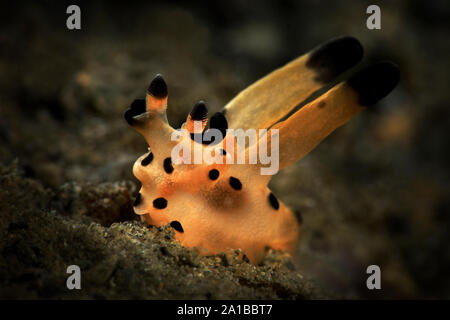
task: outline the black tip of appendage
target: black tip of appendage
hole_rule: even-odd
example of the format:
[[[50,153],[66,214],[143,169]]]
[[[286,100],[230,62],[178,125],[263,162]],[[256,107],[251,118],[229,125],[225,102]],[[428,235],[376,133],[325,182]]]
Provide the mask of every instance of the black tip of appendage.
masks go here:
[[[166,83],[161,75],[162,74],[157,74],[155,78],[153,79],[148,88],[148,93],[157,98],[163,98],[167,97],[168,93],[168,89]]]
[[[306,66],[311,69],[314,69],[317,73],[316,80],[325,83],[332,81],[335,77],[357,64],[363,58],[363,48],[360,42],[355,38],[348,36],[345,36],[333,39],[316,48],[310,53]]]
[[[214,140],[210,142],[209,141],[205,141],[202,143],[207,144],[216,144],[223,140],[224,137],[225,139],[226,133],[227,128],[228,130],[228,123],[226,119],[226,118],[222,112],[217,112],[210,118],[209,127],[211,129],[216,129],[220,131],[222,136],[222,139],[221,139],[217,141]]]
[[[137,99],[133,101],[133,102],[130,106],[130,108],[125,111],[124,116],[125,119],[129,125],[134,125],[135,121],[133,117],[143,113],[146,112],[146,104],[144,99]]]
[[[198,101],[194,106],[190,114],[192,120],[203,120],[207,118],[208,112],[207,108],[204,102],[205,101]]]
[[[228,123],[226,119],[226,118],[222,112],[216,112],[211,118],[209,127],[212,128],[220,130],[223,136],[225,137],[226,131],[228,128]]]
[[[347,83],[359,94],[359,103],[364,106],[371,106],[389,94],[397,85],[400,79],[400,72],[398,67],[393,62],[380,62],[375,64],[371,65],[359,72],[348,80]]]

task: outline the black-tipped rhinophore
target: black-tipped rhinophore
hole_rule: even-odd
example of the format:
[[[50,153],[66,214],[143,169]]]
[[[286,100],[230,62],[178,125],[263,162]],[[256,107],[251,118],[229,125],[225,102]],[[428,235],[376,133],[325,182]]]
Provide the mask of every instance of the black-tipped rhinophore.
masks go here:
[[[191,112],[190,113],[191,119],[194,120],[200,121],[206,119],[208,114],[208,111],[204,101],[198,101],[194,106]]]
[[[374,104],[391,92],[399,82],[400,76],[399,68],[393,62],[380,62],[369,66],[350,78],[347,82],[359,95],[359,103],[364,106],[369,106]]]
[[[359,41],[355,38],[346,36],[333,39],[316,48],[310,53],[306,66],[311,69],[314,69],[317,75],[315,80],[325,83],[332,81],[338,75],[354,66],[362,59],[363,53],[363,48]]]
[[[217,112],[211,117],[210,122],[210,128],[218,129],[222,134],[222,135],[224,138],[226,134],[226,130],[228,129],[228,123],[223,113],[219,112]]]
[[[215,141],[215,137],[213,135],[213,138],[211,142],[209,141],[205,141],[204,137],[203,139],[203,144],[210,144],[214,145],[218,143],[223,140],[224,137],[225,139],[227,128],[228,130],[228,123],[223,113],[219,112],[216,112],[210,119],[209,125],[210,129],[216,129],[220,131],[222,139]]]
[[[144,99],[138,99],[134,100],[130,107],[130,108],[125,111],[124,116],[125,119],[129,125],[133,125],[137,122],[133,119],[133,117],[143,113],[146,112],[146,104]]]
[[[157,98],[163,98],[167,97],[168,93],[168,89],[166,83],[161,75],[162,74],[157,74],[155,78],[153,79],[148,88],[148,93]]]

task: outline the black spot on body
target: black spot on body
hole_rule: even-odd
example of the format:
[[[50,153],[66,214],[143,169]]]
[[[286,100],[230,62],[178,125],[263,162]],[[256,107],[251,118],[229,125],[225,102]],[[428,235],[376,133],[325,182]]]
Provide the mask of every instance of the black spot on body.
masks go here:
[[[192,120],[197,120],[197,121],[206,119],[208,114],[208,111],[204,102],[203,101],[199,101],[199,102],[195,104],[190,114]]]
[[[359,103],[364,106],[370,106],[374,104],[391,92],[399,82],[400,74],[398,67],[391,62],[381,62],[369,66],[350,78],[347,82],[359,95]]]
[[[172,221],[171,223],[170,221],[170,226],[177,231],[183,233],[184,231],[180,222],[176,221]]]
[[[146,166],[151,163],[154,157],[152,152],[150,152],[149,155],[142,160],[141,163],[142,166]]]
[[[127,110],[125,111],[124,116],[125,119],[129,125],[133,125],[136,124],[136,120],[133,119],[133,117],[146,112],[146,107],[145,100],[143,99],[137,99],[133,101],[133,102]]]
[[[338,75],[354,66],[362,59],[363,53],[363,49],[359,41],[352,37],[345,36],[333,39],[316,48],[310,53],[306,66],[311,69],[312,69],[317,73],[316,80],[323,83],[327,83],[333,80]]]
[[[140,193],[138,193],[138,194],[134,202],[133,201],[133,206],[137,206],[141,203],[142,197]]]
[[[322,109],[323,108],[326,106],[326,102],[324,101],[320,101],[318,105],[318,108]]]
[[[216,180],[219,177],[220,173],[217,169],[212,169],[211,171],[210,169],[208,176],[209,174],[209,178],[212,180]]]
[[[174,170],[173,166],[172,165],[171,158],[169,157],[165,159],[163,163],[163,166],[166,173],[171,174]]]
[[[235,190],[241,190],[242,188],[242,184],[239,179],[238,179],[234,177],[230,177],[229,182],[230,186]]]
[[[276,210],[280,209],[279,208],[279,202],[273,193],[270,193],[268,197],[269,202],[272,207]]]
[[[163,209],[167,207],[168,202],[165,198],[161,197],[159,198],[155,198],[157,199],[153,200],[153,207],[157,209]]]
[[[220,149],[220,151],[223,156],[227,155],[227,153],[224,149]]]
[[[148,93],[157,98],[162,98],[160,99],[167,97],[168,93],[167,85],[163,78],[161,74],[157,74],[150,84],[148,89]]]

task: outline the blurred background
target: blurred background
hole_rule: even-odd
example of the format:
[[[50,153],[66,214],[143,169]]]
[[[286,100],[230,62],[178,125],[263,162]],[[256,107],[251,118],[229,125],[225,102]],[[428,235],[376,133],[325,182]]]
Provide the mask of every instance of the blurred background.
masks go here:
[[[395,90],[372,110],[365,111],[335,132],[301,162],[282,171],[272,181],[270,186],[280,199],[303,216],[303,227],[295,262],[302,273],[344,298],[450,298],[450,217],[449,72],[450,5],[445,1],[242,1],[228,0],[181,3],[170,1],[125,2],[77,1],[81,9],[81,30],[68,30],[66,9],[70,2],[34,1],[19,1],[2,4],[0,38],[0,163],[4,169],[15,162],[25,177],[38,181],[50,192],[59,195],[73,183],[90,183],[94,185],[107,182],[128,181],[126,187],[131,194],[136,194],[139,183],[132,175],[132,165],[138,156],[146,152],[146,142],[126,124],[121,115],[134,99],[144,97],[147,86],[156,73],[162,73],[169,87],[169,122],[175,127],[181,124],[194,104],[201,99],[206,101],[211,114],[220,109],[241,90],[269,72],[333,37],[347,34],[359,38],[365,49],[364,64],[387,59],[399,64],[402,80]],[[366,287],[366,267],[372,264],[380,265],[382,275],[382,290],[369,291]],[[372,3],[381,7],[381,30],[368,30],[366,9]],[[104,224],[130,219],[131,207],[125,205],[127,214]],[[4,264],[9,264],[3,251]]]

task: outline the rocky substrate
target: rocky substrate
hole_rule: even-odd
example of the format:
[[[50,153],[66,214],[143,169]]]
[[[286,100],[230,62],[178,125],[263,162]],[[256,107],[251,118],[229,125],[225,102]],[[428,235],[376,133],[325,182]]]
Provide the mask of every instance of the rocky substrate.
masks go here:
[[[250,264],[241,250],[234,250],[213,256],[203,257],[195,250],[186,249],[175,240],[173,230],[169,227],[148,227],[133,219],[131,204],[136,187],[133,182],[104,183],[100,185],[71,183],[65,184],[56,190],[45,188],[37,181],[24,177],[16,162],[1,169],[0,204],[2,208],[0,219],[0,298],[97,298],[176,299],[306,299],[326,297],[324,293],[297,271],[292,259],[281,252],[268,251],[265,260],[258,266]],[[81,270],[81,290],[68,290],[65,283],[69,275],[66,271],[69,265],[78,265]]]

